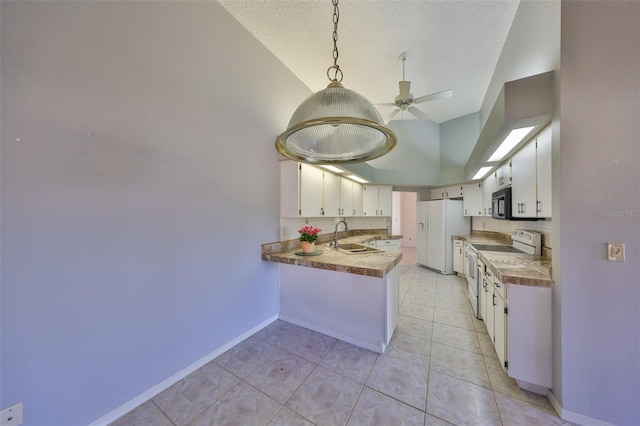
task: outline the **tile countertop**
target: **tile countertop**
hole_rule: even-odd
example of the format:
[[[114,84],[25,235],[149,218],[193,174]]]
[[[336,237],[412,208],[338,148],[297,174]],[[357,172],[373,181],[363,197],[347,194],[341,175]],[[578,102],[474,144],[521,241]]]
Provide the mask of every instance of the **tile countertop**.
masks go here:
[[[296,255],[295,251],[300,251],[300,245],[298,240],[290,240],[281,242],[262,244],[262,260],[267,261],[335,271],[382,278],[398,264],[402,258],[402,254],[398,252],[380,252],[357,254],[345,254],[328,246],[333,240],[333,234],[320,235],[319,243],[316,244],[316,249],[321,250],[322,254],[315,256],[304,256]],[[395,235],[387,235],[386,230],[370,230],[364,231],[354,230],[347,234],[343,232],[339,233],[339,243],[361,243],[373,240],[388,239],[399,239],[403,236]]]
[[[549,258],[521,253],[512,253],[485,251],[479,251],[479,257],[483,262],[503,284],[512,284],[543,287],[552,287],[554,283],[552,279],[552,266]],[[474,233],[471,235],[453,236],[453,240],[462,240],[470,243],[502,245],[512,245],[511,237],[506,234],[492,233]]]

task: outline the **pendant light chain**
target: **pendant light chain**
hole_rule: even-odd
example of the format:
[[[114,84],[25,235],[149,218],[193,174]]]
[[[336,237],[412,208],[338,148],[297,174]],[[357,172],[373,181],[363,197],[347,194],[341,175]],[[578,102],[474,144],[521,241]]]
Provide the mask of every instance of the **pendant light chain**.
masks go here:
[[[327,75],[330,81],[334,83],[337,82],[341,82],[343,78],[343,75],[337,62],[339,55],[337,45],[338,35],[337,31],[338,27],[339,17],[338,0],[331,0],[334,7],[333,20],[334,25],[333,38],[334,49],[333,50],[333,56],[334,62],[333,66],[329,67],[327,71]],[[333,79],[330,74],[331,70],[333,70]]]

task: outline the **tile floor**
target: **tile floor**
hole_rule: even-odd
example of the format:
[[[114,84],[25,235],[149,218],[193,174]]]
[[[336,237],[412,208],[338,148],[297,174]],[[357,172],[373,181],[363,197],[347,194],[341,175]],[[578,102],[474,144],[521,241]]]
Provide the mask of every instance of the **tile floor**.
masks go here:
[[[113,423],[112,426],[133,425],[381,425],[568,425],[557,416],[546,398],[520,390],[502,370],[482,322],[472,317],[464,279],[454,276],[443,276],[411,264],[402,264],[400,281],[401,313],[398,325],[385,354],[378,354],[280,320],[276,321]]]

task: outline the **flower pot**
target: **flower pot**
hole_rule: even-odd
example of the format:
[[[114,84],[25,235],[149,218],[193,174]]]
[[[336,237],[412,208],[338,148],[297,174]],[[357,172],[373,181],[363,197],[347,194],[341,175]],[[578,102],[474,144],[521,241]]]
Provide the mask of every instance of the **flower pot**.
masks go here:
[[[311,242],[303,241],[301,243],[301,248],[303,253],[305,253],[309,254],[314,252],[315,250],[315,243]]]

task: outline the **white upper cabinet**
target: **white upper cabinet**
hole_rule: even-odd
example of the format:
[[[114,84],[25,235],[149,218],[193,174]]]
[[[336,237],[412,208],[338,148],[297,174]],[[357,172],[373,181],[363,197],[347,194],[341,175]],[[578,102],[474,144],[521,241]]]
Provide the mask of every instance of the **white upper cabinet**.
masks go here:
[[[323,215],[330,217],[341,216],[341,177],[327,171],[323,171]]]
[[[335,217],[340,215],[340,203],[341,181],[339,176],[309,164],[290,161],[281,161],[280,191],[281,217],[320,217],[324,216]]]
[[[512,159],[512,213],[514,217],[533,218],[550,218],[552,214],[552,190],[551,167],[552,146],[551,127],[548,127],[522,149],[515,154]]]
[[[354,217],[363,216],[363,188],[362,184],[353,181],[352,188],[353,193],[352,198],[352,203],[353,215]]]
[[[392,216],[392,185],[376,185],[366,184],[362,186],[363,192],[363,216]]]
[[[550,126],[537,137],[537,161],[536,165],[537,171],[537,217],[552,218],[552,131]]]
[[[434,188],[430,190],[431,199],[434,200],[438,199],[455,198],[463,198],[463,185],[451,185],[443,187]]]
[[[482,216],[492,216],[492,195],[496,190],[496,174],[492,173],[483,181],[482,186],[483,197],[482,198]]]
[[[324,215],[323,198],[323,170],[304,163],[300,163],[300,217],[319,217]]]
[[[496,171],[496,190],[498,190],[508,186],[512,183],[512,166],[511,162],[507,162],[499,167]]]
[[[362,214],[362,185],[349,179],[340,176],[340,216],[346,217],[361,216]]]
[[[378,216],[392,216],[392,185],[378,185]]]
[[[463,185],[463,216],[481,216],[483,208],[482,204],[483,196],[482,187],[482,183],[478,182]]]
[[[512,166],[512,216],[525,218],[532,217],[536,217],[536,150],[535,141],[528,144],[514,155],[511,162]]]

